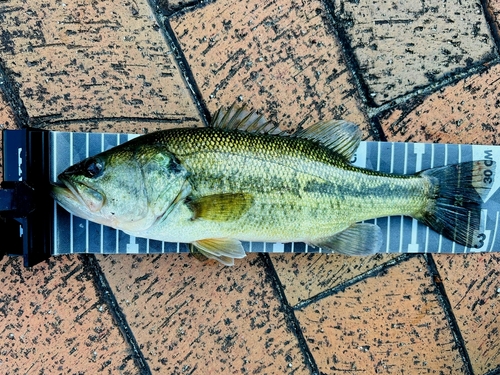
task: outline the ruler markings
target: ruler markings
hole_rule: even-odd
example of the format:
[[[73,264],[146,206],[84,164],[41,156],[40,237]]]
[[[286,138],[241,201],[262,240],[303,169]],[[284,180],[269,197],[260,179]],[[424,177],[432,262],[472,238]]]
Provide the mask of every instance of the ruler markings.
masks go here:
[[[496,213],[495,224],[493,232],[493,237],[491,241],[491,246],[489,252],[492,252],[493,249],[495,244],[497,234],[497,230],[499,222],[499,212],[497,211]]]

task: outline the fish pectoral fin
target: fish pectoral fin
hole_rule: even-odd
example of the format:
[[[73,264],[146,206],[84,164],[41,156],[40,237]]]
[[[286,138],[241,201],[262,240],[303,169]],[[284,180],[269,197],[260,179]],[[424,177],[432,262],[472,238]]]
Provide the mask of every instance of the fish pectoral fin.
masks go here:
[[[382,245],[382,233],[380,227],[374,224],[366,223],[357,223],[342,231],[330,237],[310,242],[313,245],[337,253],[354,256],[360,256],[371,255],[379,252]]]
[[[246,193],[224,193],[200,197],[190,200],[189,198],[187,203],[193,213],[192,220],[202,219],[222,222],[236,220],[240,218],[251,206],[253,202],[253,195]]]
[[[335,152],[349,162],[351,161],[361,141],[361,132],[359,128],[356,124],[342,120],[332,120],[328,121],[321,121],[305,129],[300,130],[293,134],[293,136],[308,139],[319,143]]]
[[[234,265],[234,260],[235,258],[239,259],[244,258],[246,254],[240,241],[238,240],[227,238],[218,238],[214,239],[207,239],[196,241],[191,244],[190,250],[193,255],[199,259],[199,254],[207,258],[216,260],[225,265],[230,266]]]

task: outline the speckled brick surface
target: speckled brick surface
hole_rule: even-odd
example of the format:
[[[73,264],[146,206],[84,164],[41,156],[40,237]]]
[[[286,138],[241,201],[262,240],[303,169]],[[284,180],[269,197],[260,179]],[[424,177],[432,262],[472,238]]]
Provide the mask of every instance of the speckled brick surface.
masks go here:
[[[352,258],[347,256],[332,254],[286,254],[280,255],[272,254],[271,258],[282,283],[289,303],[293,306],[317,296],[356,278],[365,273],[394,259],[397,255],[384,255],[380,254],[370,257],[360,257]]]
[[[493,0],[486,2],[486,4],[488,11],[486,14],[491,16],[493,22],[491,26],[493,30],[497,32],[499,31],[500,23],[500,2],[497,0]]]
[[[337,0],[330,0],[334,10],[334,14],[356,57],[360,72],[374,102],[379,105],[421,87],[432,84],[453,72],[489,58],[493,55],[495,48],[487,23],[479,3],[472,0],[443,2],[436,0],[422,2],[408,1],[398,2],[365,0],[353,2],[348,2]]]
[[[500,91],[499,81],[500,67],[496,64],[481,73],[473,75],[443,89],[425,98],[422,102],[415,105],[410,112],[405,114],[405,110],[397,109],[384,115],[381,124],[389,139],[396,141],[420,142],[459,143],[488,144],[498,144],[498,128],[500,121],[500,103],[499,99]]]
[[[453,336],[439,302],[437,293],[425,271],[426,265],[422,258],[415,257],[372,278],[366,279],[340,292],[316,302],[296,312],[304,335],[322,373],[329,374],[357,373],[382,374],[397,373],[399,368],[410,374],[427,373],[456,374],[464,372],[464,366],[459,353],[453,342]]]
[[[12,109],[6,101],[4,96],[0,91],[0,130],[5,129],[16,129],[14,115]]]
[[[287,324],[287,318],[282,309],[279,298],[267,276],[265,266],[257,255],[250,255],[233,267],[225,267],[213,262],[203,264],[190,256],[172,255],[149,256],[105,257],[100,261],[119,303],[127,317],[153,373],[162,374],[205,373],[229,374],[233,373],[250,374],[309,374],[297,340]]]
[[[2,4],[2,36],[1,41],[2,59],[9,74],[17,84],[20,97],[24,103],[32,122],[66,122],[72,119],[91,119],[104,117],[161,119],[166,122],[188,122],[199,124],[198,113],[184,84],[169,47],[164,40],[146,1],[130,2],[113,1],[101,2],[83,1],[77,2],[9,1]]]
[[[500,256],[496,254],[489,254],[485,255],[436,256],[436,261],[452,308],[459,325],[460,331],[464,338],[468,353],[475,373],[482,374],[493,368],[497,367],[500,362],[500,345],[498,313],[500,309]]]
[[[242,101],[263,112],[269,120],[277,121],[282,127],[295,129],[299,123],[306,127],[321,119],[342,118],[364,125],[367,121],[357,105],[359,100],[354,83],[344,62],[339,44],[325,28],[326,11],[320,1],[293,2],[281,0],[271,2],[239,1],[222,0],[212,3],[200,9],[172,19],[172,25],[194,74],[209,109],[214,112],[221,105],[229,105],[236,100]]]
[[[288,130],[323,119],[344,118],[360,124],[365,138],[411,141],[498,144],[500,83],[499,29],[500,1],[411,2],[312,0],[300,1],[121,1],[81,1],[75,2],[6,0],[0,6],[0,127],[36,126],[56,130],[142,133],[173,126],[202,126],[219,106],[242,101]],[[204,264],[187,255],[144,256],[70,257],[57,258],[28,270],[22,268],[20,259],[6,258],[0,262],[0,278],[5,289],[0,293],[0,373],[143,374],[420,374],[424,373],[492,375],[500,372],[498,306],[500,302],[499,263],[497,254],[349,257],[339,256],[281,254],[267,257],[252,254],[229,269],[212,262]]]
[[[0,298],[0,370],[1,374],[89,374],[105,373],[138,374],[138,369],[134,363],[133,353],[121,334],[105,304],[94,287],[92,275],[77,257],[60,257],[30,269],[23,268],[21,258],[7,258],[0,262],[0,280],[2,287]]]
[[[3,179],[3,170],[2,147],[2,135],[1,130],[6,129],[17,129],[12,109],[5,100],[5,96],[0,92],[0,181],[4,180]]]

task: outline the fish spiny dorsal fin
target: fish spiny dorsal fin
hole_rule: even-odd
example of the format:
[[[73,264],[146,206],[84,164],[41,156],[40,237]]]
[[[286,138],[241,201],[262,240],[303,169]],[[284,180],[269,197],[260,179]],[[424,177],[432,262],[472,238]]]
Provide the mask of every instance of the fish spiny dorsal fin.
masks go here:
[[[275,134],[277,135],[282,133],[279,126],[265,119],[263,115],[259,115],[254,111],[247,110],[245,104],[241,108],[234,103],[228,110],[222,107],[215,113],[212,121],[210,127],[218,128],[228,130],[238,130],[255,133],[271,134]]]
[[[358,126],[353,123],[342,120],[331,120],[329,121],[321,121],[308,128],[297,131],[292,136],[308,139],[317,142],[326,147],[334,151],[339,155],[350,161],[357,149],[361,140],[361,132]],[[269,121],[254,111],[247,110],[245,105],[240,107],[234,102],[229,109],[221,108],[216,112],[210,125],[211,127],[229,130],[238,130],[255,133],[269,134],[283,136],[289,136],[289,133],[280,130],[279,126]]]
[[[361,132],[359,128],[356,124],[342,120],[332,120],[328,121],[321,121],[305,129],[301,129],[291,136],[299,137],[315,141],[328,148],[329,148],[344,158],[349,162],[351,161],[361,141]]]

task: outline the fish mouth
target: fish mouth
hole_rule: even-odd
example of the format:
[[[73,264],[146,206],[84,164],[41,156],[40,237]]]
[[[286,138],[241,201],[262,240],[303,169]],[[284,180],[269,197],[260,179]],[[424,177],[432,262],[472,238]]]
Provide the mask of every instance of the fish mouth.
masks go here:
[[[99,211],[102,207],[104,203],[104,196],[94,188],[80,182],[75,182],[69,181],[61,176],[60,175],[57,183],[52,185],[52,189],[51,194],[54,199],[66,209],[73,213],[78,210],[78,216],[88,216],[89,213],[93,213]],[[82,215],[85,211],[87,211],[87,215]]]

